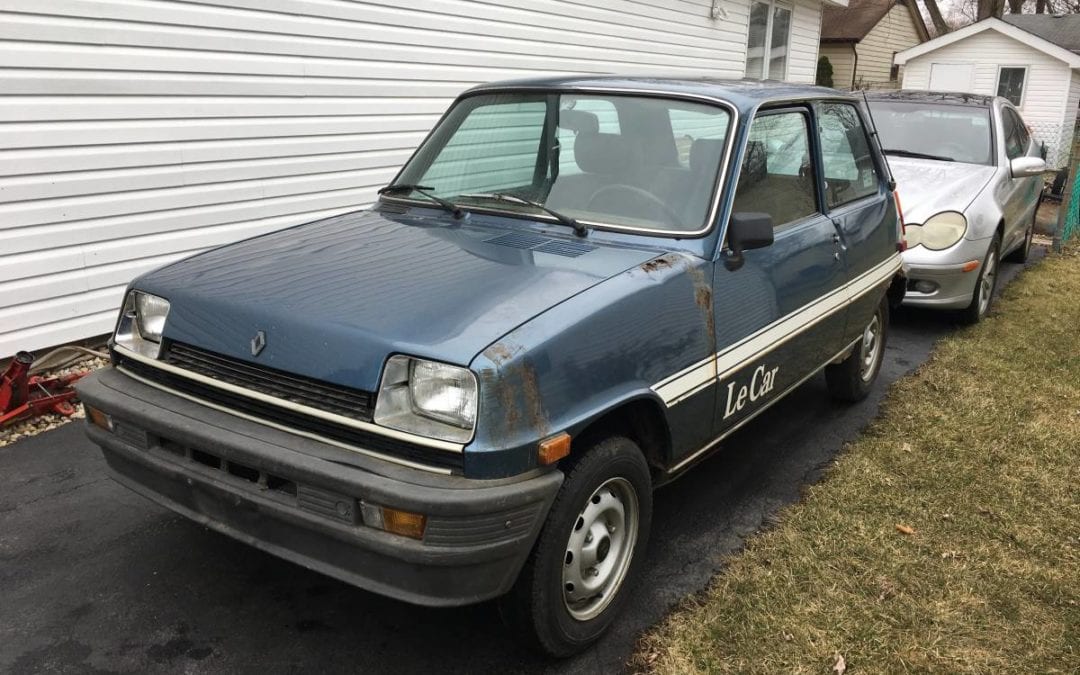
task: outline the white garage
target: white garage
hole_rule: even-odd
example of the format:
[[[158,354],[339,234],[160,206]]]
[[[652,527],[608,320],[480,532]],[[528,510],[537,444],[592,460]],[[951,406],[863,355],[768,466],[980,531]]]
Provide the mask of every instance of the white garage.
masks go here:
[[[395,0],[0,0],[0,357],[110,332],[124,285],[136,274],[212,246],[369,204],[456,94],[478,82],[547,73],[604,72],[772,77],[808,83],[814,81],[821,12],[820,0],[432,0],[418,4]]]

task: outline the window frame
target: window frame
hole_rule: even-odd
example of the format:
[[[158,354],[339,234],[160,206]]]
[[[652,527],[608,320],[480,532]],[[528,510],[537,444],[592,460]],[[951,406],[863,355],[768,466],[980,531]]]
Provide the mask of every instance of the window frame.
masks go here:
[[[786,0],[751,0],[749,7],[746,40],[746,56],[744,60],[744,77],[760,81],[769,80],[770,58],[775,8],[780,8],[788,11],[790,18],[788,27],[784,71],[779,81],[787,81],[790,70],[791,54],[791,41],[795,20],[794,3]],[[750,14],[755,3],[759,3],[768,7],[762,50],[762,72],[755,76],[750,74],[747,69],[747,61],[749,57],[749,48]]]
[[[1025,100],[1027,91],[1027,82],[1030,70],[1029,65],[1021,65],[999,64],[997,70],[997,74],[995,88],[995,95],[1005,99],[1018,108],[1022,106]],[[1002,74],[1005,69],[1018,70],[1022,70],[1024,74],[1021,83],[1019,102],[1015,102],[1000,93],[1002,80]]]
[[[814,101],[815,128],[818,135],[815,140],[820,168],[819,172],[820,178],[819,182],[820,200],[826,214],[831,214],[837,211],[841,211],[861,201],[881,196],[883,192],[882,187],[887,179],[887,174],[879,157],[878,149],[862,105],[855,101],[836,99],[823,99]],[[875,191],[848,201],[829,206],[824,163],[824,155],[820,137],[820,119],[824,117],[824,106],[829,104],[840,105],[847,105],[853,108],[861,124],[877,179]]]
[[[816,210],[797,219],[783,223],[773,223],[773,229],[776,236],[813,218],[820,217],[827,217],[827,212],[823,209],[824,195],[822,191],[820,146],[814,130],[817,124],[815,112],[809,102],[805,105],[784,104],[777,107],[759,108],[750,119],[747,125],[738,170],[731,178],[732,182],[731,204],[728,220],[736,213],[735,202],[738,190],[738,183],[746,157],[746,150],[751,128],[756,120],[762,117],[783,114],[798,114],[803,116],[807,135],[807,150],[810,156],[810,166],[813,173],[812,179],[814,201]],[[724,246],[727,246],[725,226]]]

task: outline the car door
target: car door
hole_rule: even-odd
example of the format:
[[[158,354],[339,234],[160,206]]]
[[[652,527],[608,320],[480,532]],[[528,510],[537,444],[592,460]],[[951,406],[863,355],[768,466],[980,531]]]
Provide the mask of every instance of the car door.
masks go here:
[[[860,108],[853,103],[841,101],[825,101],[816,105],[822,164],[824,208],[836,228],[837,244],[843,249],[848,279],[856,279],[881,263],[884,258],[895,252],[899,234],[895,226],[896,218],[890,211],[894,206],[871,143],[867,125]],[[843,332],[845,345],[858,337],[876,310],[877,296],[856,297],[848,315],[850,320]]]
[[[1037,205],[1041,180],[1038,176],[1014,178],[1006,165],[1006,175],[1001,193],[1001,205],[1005,222],[1005,235],[1002,244],[1002,252],[1010,250],[1023,240],[1029,222]],[[1036,144],[1031,138],[1023,121],[1014,109],[1003,104],[1001,108],[1002,121],[1003,143],[1007,162],[1018,157],[1036,155]]]
[[[714,427],[721,433],[740,424],[816,371],[827,360],[842,334],[846,313],[844,255],[836,239],[837,229],[820,205],[816,135],[812,133],[814,115],[808,105],[760,111],[750,123],[731,213],[768,213],[774,221],[774,243],[768,247],[744,252],[742,266],[717,264],[714,276],[714,302],[718,389]]]

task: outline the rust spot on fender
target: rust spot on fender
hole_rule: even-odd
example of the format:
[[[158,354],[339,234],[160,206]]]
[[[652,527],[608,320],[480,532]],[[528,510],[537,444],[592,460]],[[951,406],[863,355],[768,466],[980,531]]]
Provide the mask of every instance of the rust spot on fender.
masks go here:
[[[676,254],[669,253],[660,257],[652,259],[643,263],[638,267],[646,273],[649,274],[674,266],[679,258]]]
[[[550,427],[548,419],[543,407],[537,382],[535,370],[531,364],[523,362],[520,367],[521,383],[525,406],[525,412],[529,417],[528,421],[533,429],[542,437],[548,434]]]
[[[687,274],[692,283],[695,303],[703,315],[705,326],[707,343],[711,354],[716,354],[716,340],[715,321],[712,290],[711,283],[706,278],[701,268],[690,265],[687,268]]]
[[[516,343],[497,341],[487,348],[483,353],[490,360],[497,366],[501,367],[513,358],[515,354],[522,351],[522,347]]]

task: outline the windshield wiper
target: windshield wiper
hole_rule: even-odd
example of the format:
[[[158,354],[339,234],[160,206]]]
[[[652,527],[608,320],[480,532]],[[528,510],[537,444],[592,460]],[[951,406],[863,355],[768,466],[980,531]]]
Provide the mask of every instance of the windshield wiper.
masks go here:
[[[952,162],[956,160],[951,157],[917,152],[900,149],[883,149],[882,152],[887,155],[894,155],[913,158],[917,158]]]
[[[465,212],[460,206],[449,200],[438,196],[432,193],[433,187],[414,184],[390,184],[379,189],[376,194],[381,195],[395,192],[408,191],[412,191],[417,192],[427,197],[444,209],[452,214],[455,219],[460,219],[465,216]]]
[[[577,236],[584,237],[588,234],[587,228],[575,219],[548,207],[541,203],[515,195],[506,193],[492,192],[494,193],[484,193],[460,194],[457,198],[478,199],[485,199],[515,203],[530,206],[545,212],[553,217],[560,223],[573,229]]]

